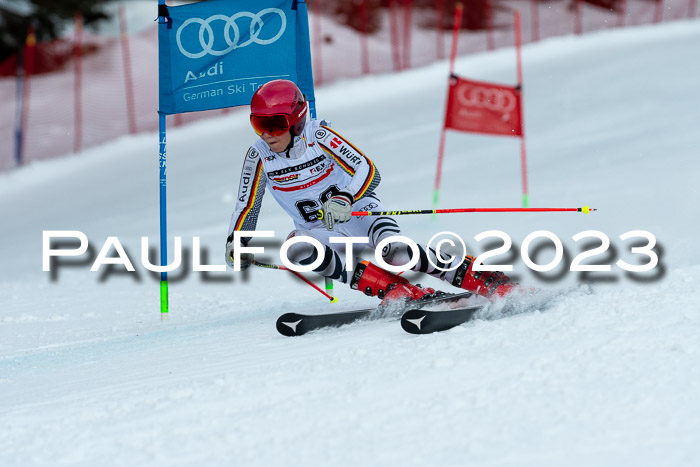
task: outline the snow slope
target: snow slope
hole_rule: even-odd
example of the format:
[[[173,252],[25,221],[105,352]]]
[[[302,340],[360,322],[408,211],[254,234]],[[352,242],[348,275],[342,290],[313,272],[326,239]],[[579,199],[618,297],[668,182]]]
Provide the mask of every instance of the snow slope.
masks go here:
[[[700,248],[697,241],[700,103],[700,22],[690,21],[542,41],[524,49],[525,105],[532,206],[590,206],[600,209],[594,214],[477,214],[444,216],[435,221],[416,216],[399,219],[405,234],[421,242],[443,229],[458,232],[476,253],[487,249],[472,236],[496,228],[512,236],[514,253],[494,259],[515,264],[515,275],[525,283],[558,290],[592,279],[594,293],[568,292],[547,311],[494,320],[483,319],[441,334],[417,337],[403,333],[396,321],[369,322],[293,339],[280,337],[273,328],[276,317],[283,311],[350,309],[376,302],[336,283],[340,304],[332,305],[286,272],[255,269],[245,273],[191,273],[192,261],[171,276],[171,313],[168,322],[159,321],[157,280],[140,263],[140,237],[147,235],[156,249],[158,236],[157,135],[123,138],[81,155],[38,163],[0,177],[0,466],[57,465],[691,465],[700,453]],[[373,159],[384,177],[379,192],[385,205],[395,210],[429,207],[448,67],[445,62],[401,74],[340,82],[318,90],[319,111]],[[223,117],[168,132],[169,230],[190,252],[194,235],[200,237],[205,261],[220,264],[228,219],[234,204],[241,159],[252,138],[244,108]],[[517,206],[520,199],[518,140],[449,133],[441,199],[443,207]],[[649,273],[630,275],[613,266],[611,273],[566,273],[565,266],[583,249],[570,236],[591,228],[608,234],[613,248],[596,262],[644,262],[617,236],[632,230],[644,229],[657,236],[660,265]],[[80,230],[89,237],[93,259],[109,235],[119,237],[138,272],[128,274],[120,267],[90,272],[91,258],[65,259],[54,273],[42,272],[41,237],[44,230]],[[541,277],[528,270],[516,254],[527,233],[548,229],[561,238],[567,250],[564,265]],[[470,77],[512,83],[515,79],[513,49],[459,59],[457,71]],[[267,243],[267,259],[278,261],[276,248],[292,227],[279,207],[267,198],[258,230],[276,230],[276,240]],[[536,256],[539,263],[548,263],[553,251],[545,248]],[[421,283],[446,288],[433,280],[421,278]]]

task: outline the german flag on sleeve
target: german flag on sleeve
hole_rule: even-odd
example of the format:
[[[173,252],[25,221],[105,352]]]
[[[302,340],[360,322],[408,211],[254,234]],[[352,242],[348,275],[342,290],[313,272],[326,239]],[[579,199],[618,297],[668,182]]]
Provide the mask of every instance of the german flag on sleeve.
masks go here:
[[[257,220],[257,211],[251,216],[251,212],[255,206],[259,200],[259,196],[262,196],[260,188],[262,175],[262,167],[263,169],[262,161],[258,160],[255,172],[250,185],[249,193],[247,202],[236,222],[233,230],[237,231],[242,230],[248,230],[244,228],[247,220]],[[241,190],[244,188],[242,185]]]
[[[381,178],[373,162],[356,147],[346,139],[330,128],[325,126],[320,126],[326,132],[323,137],[318,139],[319,145],[322,149],[336,161],[341,168],[354,178],[346,188],[353,196],[356,201],[374,190],[380,182]]]

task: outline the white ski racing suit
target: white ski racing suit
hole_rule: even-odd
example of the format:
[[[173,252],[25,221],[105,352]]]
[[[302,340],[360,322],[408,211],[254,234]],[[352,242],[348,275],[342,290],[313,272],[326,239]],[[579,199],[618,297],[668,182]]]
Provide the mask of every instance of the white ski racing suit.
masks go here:
[[[293,147],[282,153],[274,153],[262,139],[258,139],[249,149],[246,155],[241,175],[237,202],[229,227],[229,236],[235,231],[255,231],[264,193],[267,189],[294,221],[295,229],[288,237],[306,235],[319,240],[325,247],[324,260],[314,271],[324,276],[343,282],[349,281],[345,267],[345,245],[328,242],[331,237],[369,237],[369,242],[364,245],[356,244],[352,251],[358,253],[366,246],[373,248],[384,238],[400,234],[400,228],[392,217],[355,216],[348,222],[336,224],[334,231],[328,231],[317,217],[317,212],[334,193],[343,192],[353,197],[353,211],[385,211],[374,192],[381,179],[379,172],[372,161],[346,139],[330,127],[328,121],[312,120],[306,123],[303,134],[295,137]],[[419,245],[420,259],[412,269],[451,281],[453,272],[446,273],[431,266],[427,260],[428,253],[433,263],[444,268],[449,266],[437,258],[433,250]],[[382,250],[382,257],[388,264],[401,265],[408,263],[412,254],[408,246],[399,242],[391,242]],[[309,265],[316,260],[318,253],[312,244],[296,243],[288,251],[288,258],[295,264]],[[250,238],[243,238],[242,243],[246,246]]]

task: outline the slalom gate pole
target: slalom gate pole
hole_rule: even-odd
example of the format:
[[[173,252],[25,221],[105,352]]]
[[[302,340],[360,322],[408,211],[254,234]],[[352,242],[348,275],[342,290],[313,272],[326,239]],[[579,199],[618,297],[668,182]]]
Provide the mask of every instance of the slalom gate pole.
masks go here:
[[[326,293],[323,294],[330,298],[331,303],[337,303],[337,299],[333,300],[333,291],[334,287],[333,280],[325,276],[325,285]],[[315,104],[315,100],[311,100],[313,101],[309,101],[309,108],[311,119],[316,119],[317,114]],[[320,19],[317,19],[317,23],[320,23]],[[300,276],[303,280],[307,280]],[[316,287],[315,285],[311,284],[312,286]],[[320,4],[320,0],[316,0],[319,2]],[[316,2],[313,3],[316,4]]]
[[[393,71],[401,71],[402,68],[401,63],[400,37],[398,21],[399,7],[397,4],[398,0],[389,0],[389,10],[390,34],[392,46],[392,53]]]
[[[514,10],[514,26],[516,54],[516,61],[518,88],[521,94],[521,101],[520,116],[522,131],[520,138],[521,160],[521,172],[522,194],[522,206],[527,208],[529,205],[528,178],[527,171],[526,142],[523,105],[522,93],[523,81],[521,48],[522,42],[520,14],[518,10]]]
[[[15,158],[17,166],[23,165],[25,161],[25,147],[26,135],[28,131],[29,105],[30,93],[30,78],[34,71],[34,61],[36,42],[35,27],[31,24],[28,29],[26,40],[22,55],[22,76],[18,84],[18,92],[21,92],[20,102],[17,104],[22,106],[18,111],[19,120],[16,135],[17,141]]]
[[[316,84],[323,84],[323,78],[322,72],[323,68],[322,54],[321,17],[321,0],[314,0],[312,4],[313,18],[314,40],[314,51],[313,56],[314,62],[313,69],[316,73]]]
[[[447,109],[450,97],[450,87],[448,86],[446,102],[446,109],[442,127],[438,152],[438,157],[435,182],[433,193],[433,207],[437,209],[441,180],[441,175],[444,156],[445,142],[446,133]],[[457,52],[459,33],[461,26],[463,7],[462,3],[457,3],[455,7],[455,13],[453,27],[452,41],[450,55],[450,80],[454,75],[454,70]]]
[[[459,213],[510,212],[582,212],[586,214],[598,210],[587,206],[577,208],[469,208],[422,210],[377,211],[355,211],[351,212],[351,216],[383,216],[406,215],[443,214],[452,213]],[[319,210],[317,214],[319,219],[323,218],[323,210]]]
[[[437,36],[437,43],[436,56],[438,60],[442,60],[444,57],[444,45],[442,29],[442,22],[444,15],[445,7],[444,0],[436,0],[435,4],[436,20],[439,28],[436,28]]]
[[[167,194],[166,163],[166,115],[159,111],[159,143],[160,147],[159,154],[159,162],[160,170],[159,174],[160,190],[160,252],[161,266],[167,266]],[[163,321],[167,320],[169,308],[168,299],[168,286],[167,271],[161,271],[160,289],[161,319]]]
[[[286,267],[287,266],[272,264],[264,263],[253,261],[252,264],[256,266],[264,268],[271,269],[285,270],[291,272],[307,284],[329,299],[331,303],[338,303],[338,298],[328,294],[321,289],[312,282],[296,271]]]
[[[73,47],[74,69],[74,141],[73,150],[76,154],[81,152],[82,148],[82,132],[83,126],[82,103],[82,83],[83,79],[82,58],[82,40],[83,18],[81,12],[76,12],[74,16],[74,42]]]
[[[159,194],[160,228],[160,250],[161,266],[167,266],[167,200],[166,155],[166,116],[163,112],[158,112],[159,120]],[[167,320],[169,308],[168,297],[168,286],[167,271],[162,271],[160,281],[160,297],[161,321]],[[159,15],[158,19],[159,27],[163,27],[167,22],[167,17],[161,16],[161,11],[165,6],[165,0],[158,0]]]
[[[15,152],[14,156],[16,166],[21,166],[23,161],[22,152],[23,130],[25,129],[22,127],[23,119],[23,113],[24,83],[25,77],[24,64],[20,54],[18,53],[18,60],[16,85],[16,103],[15,126]]]
[[[324,283],[326,291],[326,294],[333,298],[330,299],[331,303],[337,303],[338,299],[336,299],[338,298],[333,296],[334,285],[333,280],[327,277],[324,277]]]
[[[134,99],[134,83],[132,74],[131,59],[128,30],[124,4],[120,2],[118,15],[119,17],[121,51],[124,74],[125,89],[126,95],[126,104],[128,128],[129,134],[134,134],[137,132]]]

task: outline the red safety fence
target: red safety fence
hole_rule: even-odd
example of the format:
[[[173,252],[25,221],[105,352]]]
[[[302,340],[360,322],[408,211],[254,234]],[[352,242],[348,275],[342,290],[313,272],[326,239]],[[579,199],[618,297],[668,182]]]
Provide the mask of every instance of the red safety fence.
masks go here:
[[[104,37],[78,27],[68,36],[52,42],[26,46],[23,52],[0,63],[0,139],[6,143],[0,146],[0,171],[18,166],[17,156],[22,163],[72,153],[128,134],[157,130],[158,66],[156,25],[131,35],[124,13],[120,9],[120,37]],[[422,66],[444,59],[449,44],[456,0],[306,0],[309,4],[312,59],[316,84],[320,85],[344,78],[391,72]],[[591,31],[697,17],[698,0],[462,0],[465,12],[458,47],[460,56],[513,45],[512,10],[520,11],[524,43],[555,36],[586,33]],[[212,115],[221,115],[225,110],[169,116],[169,125],[180,125]],[[18,72],[20,63],[24,63],[24,73]]]

